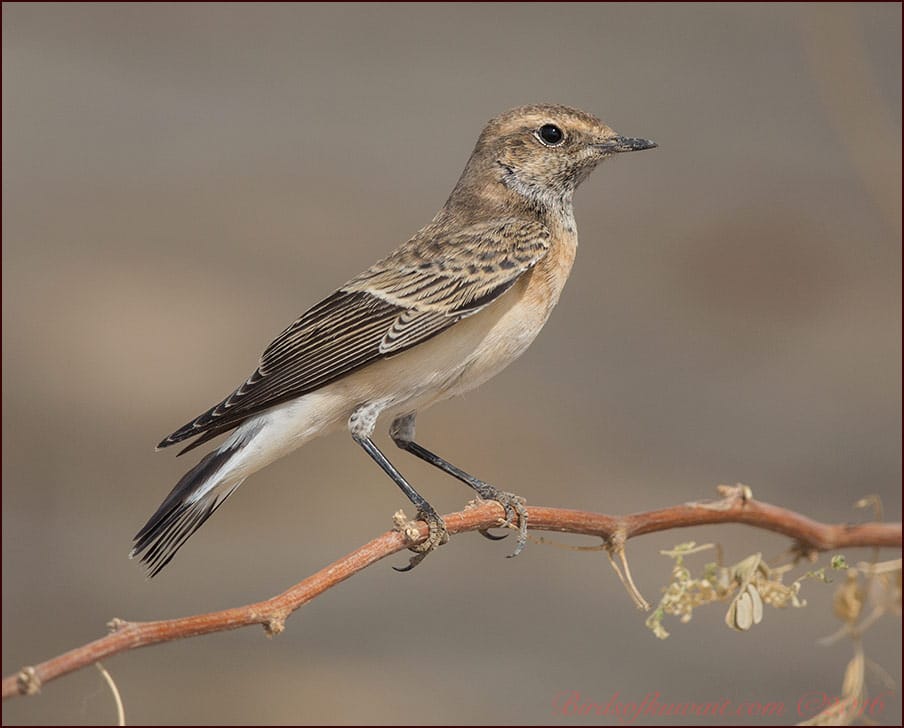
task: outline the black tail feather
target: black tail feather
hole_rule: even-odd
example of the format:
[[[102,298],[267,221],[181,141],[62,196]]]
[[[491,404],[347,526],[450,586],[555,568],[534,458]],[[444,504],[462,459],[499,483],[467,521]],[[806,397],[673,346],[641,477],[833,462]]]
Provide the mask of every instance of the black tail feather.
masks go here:
[[[193,533],[199,529],[203,524],[238,486],[241,480],[225,487],[208,483],[237,450],[234,446],[223,450],[216,450],[208,454],[193,468],[184,475],[152,516],[134,538],[135,543],[129,557],[141,556],[140,560],[147,566],[149,578],[155,576],[169,563],[175,554]],[[192,500],[191,496],[207,485],[209,489],[199,498]]]

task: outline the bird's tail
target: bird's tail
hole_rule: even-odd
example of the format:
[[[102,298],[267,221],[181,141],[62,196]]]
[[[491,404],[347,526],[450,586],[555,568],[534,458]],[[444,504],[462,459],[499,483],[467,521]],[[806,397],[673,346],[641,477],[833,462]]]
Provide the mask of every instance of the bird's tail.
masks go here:
[[[245,474],[237,475],[234,461],[247,441],[231,438],[224,445],[205,456],[199,463],[184,475],[144,526],[134,537],[135,543],[129,558],[140,556],[140,561],[147,566],[149,578],[155,576],[166,566],[185,542],[219,507],[243,482]]]

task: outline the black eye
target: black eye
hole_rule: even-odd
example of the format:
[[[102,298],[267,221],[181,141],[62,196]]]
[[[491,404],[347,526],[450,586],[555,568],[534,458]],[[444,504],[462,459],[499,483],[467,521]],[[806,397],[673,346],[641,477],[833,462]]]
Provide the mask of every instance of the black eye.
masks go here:
[[[564,134],[560,128],[553,124],[544,124],[536,132],[539,139],[545,144],[551,146],[556,146],[562,143],[564,139]]]

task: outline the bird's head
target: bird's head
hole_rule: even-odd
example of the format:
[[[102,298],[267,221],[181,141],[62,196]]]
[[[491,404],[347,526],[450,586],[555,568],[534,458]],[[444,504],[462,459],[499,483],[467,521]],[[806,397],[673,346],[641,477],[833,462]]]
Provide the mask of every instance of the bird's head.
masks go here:
[[[544,104],[518,107],[490,120],[481,134],[466,170],[486,180],[487,175],[532,201],[547,205],[570,199],[574,190],[601,161],[617,153],[648,149],[658,146],[653,141],[622,136],[595,117],[577,109],[559,105]]]

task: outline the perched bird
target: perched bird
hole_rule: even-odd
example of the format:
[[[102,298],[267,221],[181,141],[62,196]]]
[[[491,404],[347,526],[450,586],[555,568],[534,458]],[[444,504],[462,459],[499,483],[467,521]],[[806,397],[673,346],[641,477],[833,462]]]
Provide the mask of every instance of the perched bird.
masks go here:
[[[234,433],[185,474],[136,536],[131,556],[139,556],[155,576],[185,542],[251,474],[316,437],[346,425],[352,437],[410,499],[429,528],[427,540],[411,547],[414,555],[406,571],[448,538],[443,520],[370,439],[380,415],[392,417],[390,432],[395,444],[467,484],[483,499],[498,501],[504,509],[508,526],[518,521],[519,533],[515,556],[526,543],[527,514],[522,499],[475,478],[415,442],[416,412],[481,385],[521,355],[539,333],[557,302],[574,260],[578,241],[572,204],[574,190],[600,162],[617,153],[654,148],[655,142],[621,136],[592,115],[560,105],[529,105],[510,110],[487,123],[450,197],[432,221],[401,246],[304,313],[266,348],[254,373],[229,396],[164,439],[158,449],[198,436],[182,453],[234,429]]]

